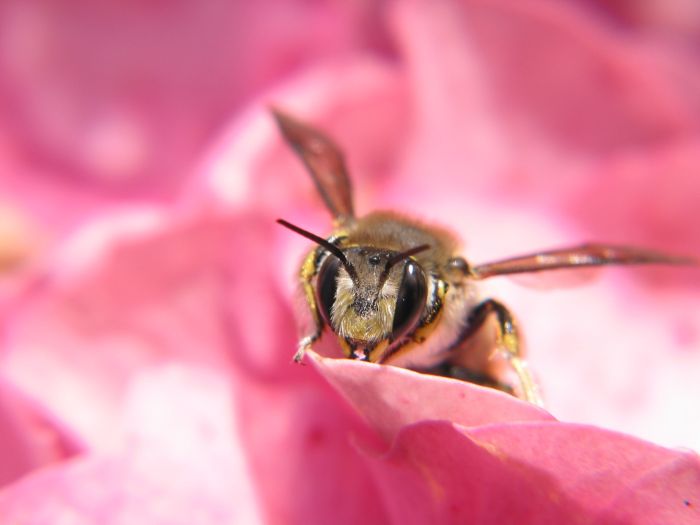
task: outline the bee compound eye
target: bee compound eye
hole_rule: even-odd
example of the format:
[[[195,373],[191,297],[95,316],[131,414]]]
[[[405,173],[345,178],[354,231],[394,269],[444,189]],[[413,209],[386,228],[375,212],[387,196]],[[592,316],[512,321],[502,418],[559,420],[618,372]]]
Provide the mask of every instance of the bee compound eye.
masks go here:
[[[341,266],[341,262],[335,255],[329,255],[323,263],[319,272],[317,281],[316,294],[317,303],[319,310],[324,322],[331,327],[331,312],[336,297],[338,272]]]
[[[418,322],[426,304],[427,290],[426,280],[423,272],[421,268],[416,262],[409,260],[404,267],[403,274],[397,298],[392,327],[392,339],[395,340],[409,332]]]

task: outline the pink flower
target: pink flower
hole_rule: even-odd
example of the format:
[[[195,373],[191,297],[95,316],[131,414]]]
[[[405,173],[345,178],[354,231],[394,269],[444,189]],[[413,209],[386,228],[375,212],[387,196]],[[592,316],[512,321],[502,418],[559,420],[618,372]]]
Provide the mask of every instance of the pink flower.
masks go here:
[[[542,292],[495,281],[484,289],[508,302],[519,317],[552,414],[495,391],[403,370],[312,355],[304,368],[290,363],[297,337],[292,302],[295,272],[307,244],[273,224],[279,215],[323,235],[329,221],[303,169],[281,141],[263,105],[272,101],[328,130],[346,149],[360,211],[392,206],[451,226],[467,240],[466,256],[476,261],[592,238],[697,253],[698,232],[694,198],[700,109],[693,58],[666,47],[637,46],[584,10],[562,5],[502,1],[469,3],[414,1],[391,4],[372,27],[390,43],[359,53],[350,43],[342,60],[315,60],[240,111],[205,156],[198,156],[204,137],[170,158],[167,154],[169,118],[148,120],[167,136],[144,150],[154,171],[129,179],[122,207],[110,189],[93,202],[95,214],[75,213],[75,221],[51,253],[51,262],[8,291],[2,309],[0,434],[6,451],[0,458],[0,517],[9,523],[504,523],[693,523],[700,507],[700,461],[695,453],[669,449],[603,428],[614,428],[672,446],[700,447],[694,402],[698,397],[698,270],[612,270],[582,289]],[[62,194],[93,193],[104,171],[56,145],[74,181],[49,179],[62,191],[46,200],[57,215],[75,201]],[[200,160],[198,169],[165,183],[166,169],[179,154]],[[256,84],[262,68],[243,68],[242,92],[276,80],[285,67]],[[31,217],[36,202],[20,178],[13,181],[17,203]],[[200,131],[216,107],[239,108],[231,101],[188,112]],[[363,26],[338,25],[350,35],[370,34]],[[45,145],[28,158],[51,157]],[[153,196],[174,191],[172,201]]]

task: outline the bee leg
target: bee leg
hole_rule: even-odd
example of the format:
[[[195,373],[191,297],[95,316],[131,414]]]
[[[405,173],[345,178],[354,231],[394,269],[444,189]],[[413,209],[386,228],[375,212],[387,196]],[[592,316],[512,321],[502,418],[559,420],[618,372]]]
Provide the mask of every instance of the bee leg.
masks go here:
[[[494,383],[499,389],[512,393],[512,389],[495,378],[488,371],[486,365],[496,357],[505,359],[515,373],[519,383],[518,396],[539,406],[543,404],[537,384],[532,376],[524,359],[520,344],[520,337],[516,323],[510,311],[501,303],[492,299],[487,299],[473,309],[468,320],[467,327],[453,348],[458,348],[468,339],[476,334],[495,313],[497,323],[496,330],[496,349],[490,353],[483,369],[476,372],[469,372],[477,376],[489,378],[491,381],[475,381],[483,384]],[[466,370],[452,359],[450,361],[454,368]],[[459,378],[460,374],[453,370],[450,376]]]
[[[509,394],[515,395],[513,388],[509,385],[501,381],[496,380],[493,376],[483,372],[477,372],[470,368],[446,362],[424,371],[430,374],[456,379],[500,390]]]
[[[305,299],[311,314],[313,326],[311,332],[300,339],[296,353],[294,354],[293,361],[297,363],[301,362],[307,350],[310,350],[313,343],[320,339],[323,327],[323,323],[320,316],[316,302],[316,298],[312,281],[318,270],[316,262],[316,250],[314,250],[305,259],[300,272],[300,279]]]
[[[320,338],[320,332],[318,333],[315,332],[311,334],[303,337],[298,343],[298,347],[293,357],[293,361],[296,363],[300,363],[302,361],[306,351],[311,349],[312,344]]]

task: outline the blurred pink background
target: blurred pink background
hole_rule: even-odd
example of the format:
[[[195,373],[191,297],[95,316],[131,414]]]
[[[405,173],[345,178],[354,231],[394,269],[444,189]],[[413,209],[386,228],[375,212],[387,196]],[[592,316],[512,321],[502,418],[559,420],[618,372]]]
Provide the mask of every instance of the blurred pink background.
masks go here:
[[[346,151],[359,214],[380,208],[401,210],[451,228],[464,240],[464,255],[473,263],[591,240],[644,246],[700,257],[700,8],[695,0],[612,1],[307,0],[246,2],[63,2],[7,0],[0,5],[0,431],[0,509],[34,506],[56,477],[127,485],[136,479],[148,488],[123,496],[137,517],[150,491],[177,495],[173,514],[192,524],[191,501],[202,502],[201,522],[302,522],[306,500],[290,502],[286,490],[297,482],[288,463],[304,460],[328,477],[340,466],[317,458],[274,459],[295,438],[298,422],[314,416],[337,432],[330,438],[342,456],[345,433],[360,424],[313,367],[290,367],[295,347],[295,273],[308,243],[273,224],[279,216],[324,235],[331,223],[305,172],[280,139],[266,108],[272,103],[328,131]],[[692,268],[609,269],[577,287],[499,279],[484,284],[483,294],[500,298],[517,314],[551,414],[558,419],[621,431],[664,446],[700,449],[700,270]],[[85,505],[85,515],[102,515],[108,489]],[[319,483],[317,497],[334,498],[339,488]],[[59,494],[45,508],[62,509],[70,494]],[[190,481],[175,481],[183,465],[194,470]],[[126,473],[118,458],[138,458]]]

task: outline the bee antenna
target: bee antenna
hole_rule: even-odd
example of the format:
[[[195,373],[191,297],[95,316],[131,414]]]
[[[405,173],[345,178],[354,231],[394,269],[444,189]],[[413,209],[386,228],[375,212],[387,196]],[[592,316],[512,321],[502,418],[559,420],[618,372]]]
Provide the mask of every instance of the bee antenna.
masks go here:
[[[430,248],[430,245],[424,244],[409,249],[403,252],[401,252],[391,257],[388,261],[386,265],[386,269],[389,270],[393,266],[399,262],[411,256],[426,250]]]
[[[341,249],[337,246],[325,239],[288,222],[282,219],[278,219],[276,222],[281,225],[310,240],[323,247],[337,257],[343,265],[353,281],[357,280],[357,274],[354,267],[350,263]]]
[[[407,258],[411,256],[426,250],[430,248],[430,245],[424,244],[409,249],[394,255],[388,260],[380,278],[380,282],[383,283],[386,279],[391,269],[394,265]]]

